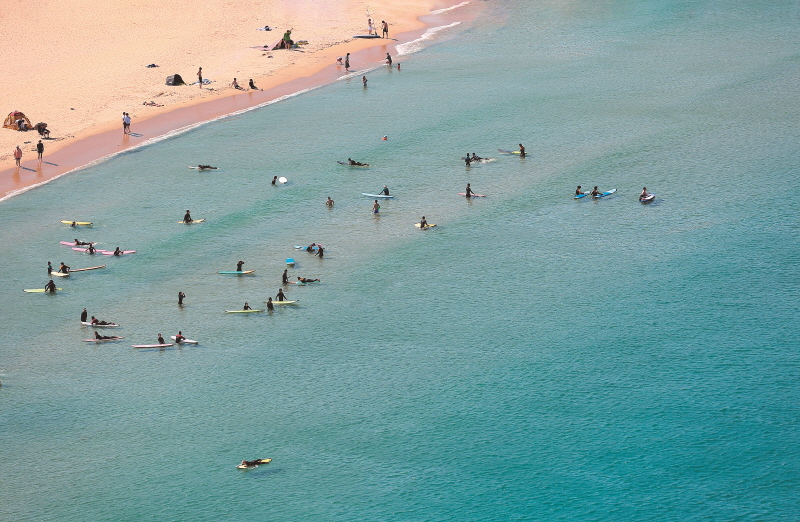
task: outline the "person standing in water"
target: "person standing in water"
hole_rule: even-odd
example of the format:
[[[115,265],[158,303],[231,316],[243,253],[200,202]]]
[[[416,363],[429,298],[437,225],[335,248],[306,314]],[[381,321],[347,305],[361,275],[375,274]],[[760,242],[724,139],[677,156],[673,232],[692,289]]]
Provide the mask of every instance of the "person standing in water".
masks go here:
[[[324,254],[324,250],[322,246],[320,245],[318,245],[317,253],[315,255],[320,258],[323,258]]]
[[[383,189],[379,194],[386,195],[384,196],[388,196],[390,195],[388,187],[385,185],[384,184]]]
[[[334,204],[334,200],[331,199],[329,195],[326,202],[326,206],[329,208],[333,208]]]
[[[242,260],[241,260],[237,262],[236,272],[240,272],[242,271],[242,267],[244,263]]]
[[[48,261],[47,266],[47,272],[49,276],[52,273],[53,269],[51,264],[52,263]]]
[[[525,148],[520,142],[519,147],[520,157],[525,157],[526,153],[525,152]]]
[[[471,198],[474,193],[471,188],[470,183],[468,183],[466,187],[465,194],[467,198]]]
[[[272,187],[273,186],[276,186],[278,178],[278,176],[274,176],[271,182]]]
[[[287,300],[285,294],[284,294],[282,289],[279,289],[277,294],[275,298],[275,301],[285,301]]]
[[[86,307],[85,309],[84,307],[80,317],[80,321],[83,322],[87,322],[88,314]]]
[[[377,199],[375,199],[372,208],[372,213],[374,214],[378,214],[380,209],[380,206]]]
[[[288,284],[289,280],[288,279],[288,269],[285,269],[282,275],[282,284]]]
[[[51,278],[48,283],[45,286],[45,292],[51,293],[55,293],[56,291],[56,286],[53,280]]]
[[[185,294],[181,291],[179,291],[178,296],[178,304],[182,306],[183,305],[183,301],[185,297]]]
[[[266,307],[268,311],[274,311],[274,306],[272,302],[272,297],[269,297],[266,303]]]
[[[392,59],[389,53],[387,51],[386,56],[386,61],[387,65],[391,68],[392,64]]]
[[[595,198],[601,194],[602,193],[598,190],[598,186],[595,186],[591,192],[590,191],[590,196],[593,198]]]
[[[366,76],[362,76],[362,81],[364,89],[365,88],[367,87],[367,80]]]

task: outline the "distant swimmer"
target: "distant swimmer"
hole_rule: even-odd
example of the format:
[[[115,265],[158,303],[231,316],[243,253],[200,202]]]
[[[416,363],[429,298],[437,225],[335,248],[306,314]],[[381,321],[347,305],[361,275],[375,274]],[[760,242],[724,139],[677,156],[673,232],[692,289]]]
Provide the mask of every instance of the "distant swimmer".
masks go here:
[[[372,208],[372,213],[374,214],[378,214],[380,209],[380,206],[377,199],[375,199]]]
[[[389,67],[393,66],[392,65],[392,59],[389,53],[387,51],[386,56],[386,62]]]
[[[45,286],[44,291],[50,293],[55,293],[56,291],[56,286],[52,279],[50,279],[48,283]]]
[[[478,161],[480,161],[484,158],[478,157],[476,153],[473,152],[472,158],[471,158],[473,162]]]
[[[183,305],[183,301],[185,297],[185,294],[181,291],[179,291],[178,296],[178,303],[179,305]]]
[[[352,166],[367,166],[369,165],[361,162],[359,162],[355,161],[350,158],[348,158],[348,164]]]
[[[86,252],[90,254],[94,254],[96,251],[96,250],[93,245],[94,244],[90,244],[87,248]]]
[[[159,333],[158,336],[157,341],[158,339],[158,344],[167,344],[164,339],[161,333]]]
[[[577,196],[583,195],[582,188],[579,184],[576,189],[575,194]]]
[[[366,76],[362,76],[362,79],[363,87],[367,88],[367,84],[368,80],[367,80]]]
[[[241,272],[242,271],[242,267],[244,263],[241,259],[240,261],[237,262],[237,266],[236,270],[237,272]]]
[[[69,273],[70,267],[65,264],[66,263],[61,262],[60,264],[59,271],[61,273]]]
[[[276,185],[278,180],[278,176],[274,176],[271,182],[271,185],[275,186]]]
[[[320,279],[315,279],[300,277],[298,275],[297,279],[299,282],[304,283],[320,282]]]
[[[275,301],[283,301],[287,300],[285,294],[284,294],[282,289],[279,289],[277,294],[275,298]]]
[[[263,89],[260,89],[256,87],[252,79],[249,80],[249,85],[250,89],[255,90],[263,91]]]
[[[428,224],[424,215],[422,217],[419,223],[421,229],[424,229],[428,227]]]
[[[388,196],[390,195],[388,187],[385,185],[384,184],[382,191],[378,194],[386,195],[384,196]]]
[[[397,70],[399,71],[401,70],[401,66],[399,62],[397,65]]]
[[[52,273],[53,269],[51,264],[52,263],[48,261],[47,266],[47,272],[49,276]]]
[[[519,150],[520,154],[521,157],[525,157],[526,153],[525,152],[525,148],[520,142],[519,146]]]
[[[315,255],[320,258],[323,258],[324,254],[324,250],[322,246],[320,245],[318,245],[318,249],[316,254]]]
[[[326,202],[326,206],[329,208],[333,208],[334,204],[334,200],[331,199],[329,195]]]
[[[122,254],[122,252],[119,247],[116,247],[114,251],[113,250],[113,255],[116,256],[121,256]]]
[[[88,313],[86,308],[83,308],[83,310],[80,317],[80,321],[83,322],[87,322]]]
[[[184,223],[191,223],[193,220],[190,214],[190,209],[189,211],[187,208],[186,213],[183,219]]]
[[[590,191],[590,195],[593,199],[602,193],[598,190],[598,186],[595,186],[591,192]]]
[[[289,282],[288,277],[288,269],[286,269],[283,271],[282,278],[282,284],[286,284]]]
[[[119,337],[115,336],[105,336],[101,335],[97,332],[95,332],[94,336],[96,340],[103,340],[116,339]]]
[[[272,297],[269,297],[266,303],[266,307],[268,311],[272,311],[274,310],[274,306],[272,302]]]
[[[243,310],[250,310],[252,309],[247,301],[246,303],[245,301],[243,308]]]
[[[219,168],[209,165],[205,165],[199,164],[197,167],[197,169],[202,170],[215,170]]]
[[[73,241],[75,241],[75,246],[87,246],[92,244],[91,242],[87,242],[79,241],[77,238]]]
[[[176,343],[180,343],[186,339],[182,334],[182,331],[179,331],[177,335],[175,337],[175,341]]]
[[[464,157],[465,163],[465,164],[468,168],[470,165],[472,160],[471,159],[469,155],[469,153],[468,152],[465,158]]]
[[[467,198],[471,198],[474,193],[471,188],[470,183],[468,183],[466,187],[465,194]]]

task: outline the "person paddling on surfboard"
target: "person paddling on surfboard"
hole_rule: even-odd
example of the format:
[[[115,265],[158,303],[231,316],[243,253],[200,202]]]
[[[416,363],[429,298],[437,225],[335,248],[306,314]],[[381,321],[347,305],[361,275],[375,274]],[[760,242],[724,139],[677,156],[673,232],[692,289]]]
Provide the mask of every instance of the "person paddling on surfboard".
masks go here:
[[[602,193],[598,190],[598,186],[595,186],[591,192],[590,191],[590,195],[593,199],[594,198],[600,195]]]
[[[190,209],[189,211],[187,208],[186,213],[183,219],[184,223],[191,223],[193,220],[190,214]]]
[[[237,262],[236,272],[241,272],[242,270],[242,265],[245,263],[241,260]]]
[[[315,279],[300,277],[298,276],[297,278],[299,282],[304,283],[309,283],[318,282],[321,280],[319,279]]]
[[[48,283],[45,286],[45,292],[54,293],[56,292],[56,286],[53,280],[51,278]]]
[[[367,164],[360,162],[355,161],[350,158],[348,158],[348,161],[349,165],[354,166],[367,166]]]
[[[284,294],[282,289],[279,289],[277,294],[275,298],[275,301],[283,301],[287,300],[285,294]]]
[[[97,332],[95,332],[95,339],[100,340],[116,339],[119,337],[115,336],[105,336],[101,335]]]

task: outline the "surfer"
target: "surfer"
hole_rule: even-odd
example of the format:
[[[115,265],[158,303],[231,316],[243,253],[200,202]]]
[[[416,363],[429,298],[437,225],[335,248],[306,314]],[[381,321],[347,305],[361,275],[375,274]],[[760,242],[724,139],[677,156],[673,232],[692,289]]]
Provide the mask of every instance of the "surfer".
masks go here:
[[[393,66],[392,65],[392,59],[389,53],[387,51],[386,56],[386,62],[389,67]]]
[[[64,273],[65,274],[69,273],[70,267],[65,264],[66,263],[61,262],[60,264],[59,271],[60,273]]]
[[[86,308],[83,308],[83,310],[80,317],[80,321],[83,322],[87,322],[88,313]]]
[[[465,164],[468,168],[470,165],[472,160],[471,159],[469,155],[469,153],[468,152],[465,158],[464,157],[465,163]]]
[[[47,272],[49,276],[51,274],[53,269],[51,264],[52,263],[48,261],[47,266]]]
[[[242,265],[245,263],[241,260],[237,262],[237,266],[236,270],[237,272],[241,272],[242,270]]]
[[[327,198],[326,205],[329,208],[333,208],[334,204],[334,200],[331,199],[329,195]]]
[[[380,206],[377,199],[375,199],[373,204],[372,209],[373,214],[378,214],[380,209]]]
[[[287,300],[285,294],[284,294],[282,289],[279,289],[277,294],[275,298],[275,301],[285,301]]]
[[[521,157],[525,157],[526,153],[525,152],[525,148],[520,142],[519,147],[520,158]]]
[[[193,220],[190,214],[190,209],[189,211],[187,208],[186,213],[183,219],[184,223],[191,223]]]
[[[94,335],[96,340],[106,340],[119,338],[116,336],[105,336],[101,335],[97,332],[96,331]]]
[[[199,165],[196,167],[200,170],[216,170],[217,168],[210,165]]]
[[[75,246],[86,246],[92,244],[91,242],[85,242],[79,241],[77,238],[73,241],[75,241]]]
[[[477,154],[473,152],[472,159],[473,162],[477,161],[481,161],[483,158],[477,156]]]
[[[579,196],[583,194],[582,190],[581,190],[582,188],[579,184],[576,189],[575,194],[577,196]]]
[[[271,185],[275,186],[277,184],[278,176],[274,176],[271,182]]]
[[[644,187],[639,197],[639,199],[640,201],[649,195],[646,187]]]
[[[122,255],[122,252],[119,247],[116,247],[113,253],[114,256],[118,256]]]
[[[316,254],[314,254],[320,258],[323,258],[324,254],[324,250],[322,246],[320,245],[318,245],[318,249]]]
[[[316,249],[314,248],[319,248],[319,246],[315,244],[317,243],[313,243],[307,247],[306,250],[306,251],[310,253],[314,251]]]
[[[421,229],[424,229],[428,227],[428,224],[426,220],[425,216],[422,216],[421,220],[419,223]]]
[[[98,320],[95,316],[92,316],[91,320],[91,324],[94,325],[110,325],[115,324],[110,322]]]
[[[178,296],[178,303],[179,305],[183,305],[183,301],[185,297],[185,294],[181,291],[179,291]]]
[[[385,185],[384,184],[383,189],[379,194],[387,196],[389,196],[389,190],[387,186]]]
[[[593,199],[594,198],[600,195],[602,193],[598,190],[598,186],[595,186],[591,192],[590,191],[590,195]]]
[[[288,269],[285,269],[282,275],[282,284],[288,284],[289,280],[288,279]]]
[[[74,227],[72,228],[76,227],[76,223],[74,220],[70,225],[70,227]]]
[[[163,344],[167,344],[164,339],[161,333],[159,333],[158,336],[158,344],[165,345]]]
[[[351,166],[367,166],[369,165],[361,162],[359,162],[355,161],[350,158],[348,158],[348,164]]]
[[[48,283],[45,286],[45,292],[54,293],[56,292],[56,286],[52,279],[50,279]]]
[[[86,252],[90,254],[94,254],[96,251],[96,250],[93,245],[94,244],[90,244],[86,250]]]
[[[272,302],[272,297],[269,297],[266,303],[266,307],[268,311],[272,311],[274,310],[274,306]]]
[[[178,343],[180,343],[186,339],[182,334],[182,331],[179,331],[175,338],[175,342]]]
[[[252,308],[250,307],[248,302],[245,302],[243,308],[243,310],[251,310]]]
[[[470,183],[468,183],[466,187],[465,194],[467,198],[471,198],[474,193],[471,188]]]
[[[307,283],[320,282],[320,279],[315,279],[300,277],[298,276],[297,278],[299,282],[303,283]]]

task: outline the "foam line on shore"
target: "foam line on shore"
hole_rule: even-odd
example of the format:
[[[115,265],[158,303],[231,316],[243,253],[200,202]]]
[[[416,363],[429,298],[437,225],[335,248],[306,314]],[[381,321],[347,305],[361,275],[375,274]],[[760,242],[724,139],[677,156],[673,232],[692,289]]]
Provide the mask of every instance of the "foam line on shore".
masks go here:
[[[463,22],[457,21],[450,24],[431,28],[427,30],[421,37],[406,43],[396,45],[397,54],[403,56],[415,53],[420,51],[426,47],[425,42],[432,39],[440,32],[459,25]]]
[[[471,2],[468,0],[452,6],[445,8],[439,9],[431,11],[430,15],[431,14],[434,15],[441,14],[467,5]]]

